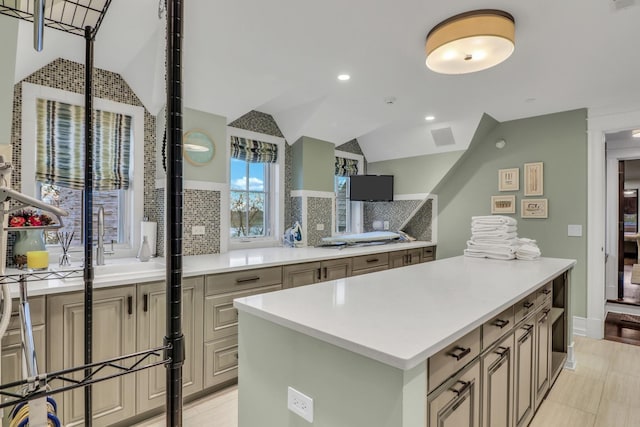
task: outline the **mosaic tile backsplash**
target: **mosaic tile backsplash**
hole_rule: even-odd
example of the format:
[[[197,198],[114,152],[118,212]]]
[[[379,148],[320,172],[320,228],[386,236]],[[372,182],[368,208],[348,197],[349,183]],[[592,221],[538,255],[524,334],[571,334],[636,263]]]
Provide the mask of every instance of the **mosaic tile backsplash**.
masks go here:
[[[307,212],[308,216],[307,221],[307,246],[313,246],[318,245],[323,237],[331,237],[332,198],[307,197]],[[316,224],[324,224],[324,230],[320,231],[316,229]]]
[[[389,221],[389,231],[397,231],[410,216],[422,201],[418,200],[399,200],[390,202],[363,202],[364,208],[363,228],[365,232],[374,231],[373,226],[373,221]]]
[[[433,200],[428,198],[418,210],[403,229],[403,231],[419,240],[430,241],[432,240],[432,229],[433,207]]]

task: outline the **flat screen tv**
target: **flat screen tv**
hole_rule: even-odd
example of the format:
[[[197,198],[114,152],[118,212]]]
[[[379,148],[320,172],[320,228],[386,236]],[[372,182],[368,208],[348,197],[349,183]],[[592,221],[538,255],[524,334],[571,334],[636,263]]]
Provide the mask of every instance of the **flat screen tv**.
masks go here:
[[[350,201],[368,201],[372,202],[379,201],[393,201],[393,175],[352,175],[350,178]]]

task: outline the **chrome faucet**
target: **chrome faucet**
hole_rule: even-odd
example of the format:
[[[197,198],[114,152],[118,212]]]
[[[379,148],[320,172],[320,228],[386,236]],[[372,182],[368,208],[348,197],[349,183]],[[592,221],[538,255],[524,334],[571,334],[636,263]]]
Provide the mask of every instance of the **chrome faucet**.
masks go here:
[[[96,265],[105,265],[104,256],[106,254],[113,254],[113,240],[111,243],[112,247],[110,252],[106,252],[104,248],[104,236],[105,232],[104,219],[104,207],[100,206],[98,210],[98,237],[96,255]]]

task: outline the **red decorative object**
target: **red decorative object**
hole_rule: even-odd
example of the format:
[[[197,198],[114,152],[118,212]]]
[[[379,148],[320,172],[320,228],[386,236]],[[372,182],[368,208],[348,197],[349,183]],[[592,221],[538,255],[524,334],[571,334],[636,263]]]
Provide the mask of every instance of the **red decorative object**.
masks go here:
[[[43,213],[39,214],[34,211],[28,210],[22,210],[24,211],[15,212],[9,216],[9,227],[29,227],[44,226],[52,224],[54,222],[50,216]]]

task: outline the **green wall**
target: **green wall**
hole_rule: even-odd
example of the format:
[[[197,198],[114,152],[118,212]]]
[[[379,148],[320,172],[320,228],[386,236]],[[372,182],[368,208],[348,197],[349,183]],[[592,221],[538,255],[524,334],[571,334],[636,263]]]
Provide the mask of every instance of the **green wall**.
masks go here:
[[[293,165],[293,190],[308,190],[330,192],[334,192],[335,147],[332,143],[309,137],[303,136],[292,145]]]
[[[461,255],[469,237],[471,215],[490,215],[490,196],[516,194],[516,218],[518,222],[518,236],[536,239],[544,257],[572,258],[578,260],[572,276],[572,299],[573,315],[586,317],[587,205],[587,111],[583,109],[501,123],[496,126],[481,140],[471,146],[455,167],[455,173],[450,174],[434,191],[438,196],[438,259]],[[548,198],[548,219],[524,219],[520,217],[520,202],[523,198],[523,163],[544,161],[544,195],[536,198]],[[498,169],[520,168],[520,192],[498,192]],[[567,227],[570,223],[582,225],[583,237],[567,237]],[[506,139],[506,147],[500,150],[495,147],[495,142],[500,139]]]
[[[189,108],[183,108],[183,130],[185,133],[191,130],[198,129],[203,131],[212,138],[215,146],[214,156],[211,162],[202,166],[196,166],[185,160],[183,164],[184,180],[205,181],[219,183],[228,183],[228,164],[226,150],[227,139],[226,124],[226,118],[221,116],[216,115]],[[166,111],[164,108],[158,113],[157,120],[157,165],[156,169],[158,178],[163,178],[165,175],[162,166],[162,141],[166,119]]]
[[[13,113],[13,99],[15,72],[15,63],[17,44],[18,26],[19,20],[3,15],[0,18],[0,58],[3,58],[0,62],[0,144],[11,144],[11,128]]]
[[[430,192],[445,175],[460,157],[463,155],[464,151],[455,151],[443,153],[368,163],[367,168],[367,174],[394,175],[394,194],[405,194],[426,193]]]

